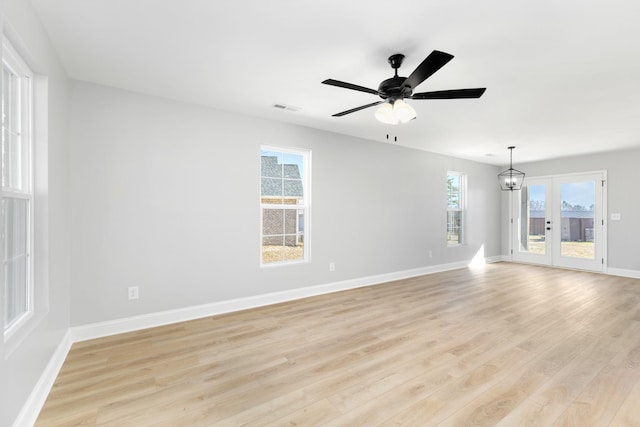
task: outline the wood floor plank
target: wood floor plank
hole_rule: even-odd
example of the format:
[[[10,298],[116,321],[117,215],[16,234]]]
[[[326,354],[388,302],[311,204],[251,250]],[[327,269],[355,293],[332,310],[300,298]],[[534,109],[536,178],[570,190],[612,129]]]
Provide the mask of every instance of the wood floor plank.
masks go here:
[[[370,286],[73,344],[36,424],[43,427],[74,426],[273,426],[296,425],[349,426],[432,425],[631,426],[640,423],[640,306],[640,280],[520,264],[496,263],[477,269],[466,268]]]
[[[596,376],[558,419],[554,424],[558,426],[581,425],[591,424],[596,425],[609,425],[626,399],[630,396],[632,390],[640,380],[640,343],[636,339],[640,334],[640,323],[632,326],[634,330],[633,338],[626,341],[623,349],[615,354],[613,358],[600,370]]]
[[[640,382],[637,382],[611,423],[612,426],[620,426],[631,427],[640,426]]]

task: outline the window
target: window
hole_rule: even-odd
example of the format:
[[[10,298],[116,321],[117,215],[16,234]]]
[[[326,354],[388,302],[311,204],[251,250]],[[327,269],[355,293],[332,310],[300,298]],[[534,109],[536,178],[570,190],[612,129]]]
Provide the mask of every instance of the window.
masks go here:
[[[461,245],[463,241],[464,221],[466,176],[457,172],[447,172],[447,244],[451,246],[454,245]]]
[[[310,152],[305,150],[289,149],[262,146],[261,151],[261,265],[277,264],[307,261],[309,248],[309,229],[310,169]]]
[[[12,334],[33,312],[33,302],[32,263],[31,254],[33,231],[33,208],[31,144],[32,94],[33,74],[8,42],[4,40],[2,57],[3,69],[2,94],[2,162],[2,228],[4,284],[3,294],[4,300],[4,333],[6,337]]]

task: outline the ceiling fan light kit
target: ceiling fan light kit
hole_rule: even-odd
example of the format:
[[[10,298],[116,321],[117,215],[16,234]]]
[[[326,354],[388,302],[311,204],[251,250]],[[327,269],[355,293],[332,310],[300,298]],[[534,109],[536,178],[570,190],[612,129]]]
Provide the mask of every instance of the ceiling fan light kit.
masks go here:
[[[376,119],[381,122],[386,124],[395,125],[401,123],[406,123],[411,120],[416,118],[416,112],[410,105],[401,99],[399,99],[393,102],[385,102],[378,108],[375,114]]]
[[[452,59],[454,55],[434,50],[407,78],[398,76],[398,70],[405,56],[401,54],[395,54],[389,57],[388,62],[394,70],[394,77],[382,81],[376,90],[353,84],[332,79],[327,79],[321,83],[325,84],[378,95],[382,100],[334,114],[333,117],[339,117],[374,106],[380,105],[375,114],[376,119],[383,123],[393,125],[407,122],[416,118],[416,112],[404,99],[443,99],[480,98],[487,88],[463,89],[413,93],[415,88]]]
[[[514,146],[507,147],[510,151],[510,167],[498,175],[499,182],[502,190],[504,191],[508,191],[521,190],[525,176],[525,173],[516,169],[512,168],[512,150],[516,147]]]
[[[398,124],[399,121],[397,117],[395,116],[392,105],[389,103],[385,102],[378,108],[375,114],[375,118],[379,121],[383,123],[393,125]]]

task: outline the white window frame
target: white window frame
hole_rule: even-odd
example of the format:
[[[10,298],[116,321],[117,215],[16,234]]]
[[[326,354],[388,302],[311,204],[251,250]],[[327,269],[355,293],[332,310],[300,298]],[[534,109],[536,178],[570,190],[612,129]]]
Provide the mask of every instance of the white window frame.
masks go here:
[[[262,191],[260,191],[260,237],[259,241],[260,253],[260,266],[269,268],[272,267],[292,265],[304,263],[308,263],[310,259],[311,231],[311,150],[307,149],[266,145],[260,145],[260,151],[271,151],[284,154],[288,154],[299,155],[303,157],[303,172],[302,176],[303,194],[303,203],[295,205],[297,210],[302,210],[304,215],[303,250],[303,258],[294,260],[284,260],[276,262],[264,262],[263,255],[264,221],[263,215],[264,209],[277,209],[282,208],[283,204],[275,204],[263,203],[262,198]],[[260,188],[262,188],[262,174],[260,172]],[[296,220],[296,230],[297,226],[298,216]],[[260,170],[262,169],[260,163]]]
[[[2,53],[3,73],[5,68],[18,77],[18,85],[19,91],[17,112],[19,116],[19,122],[16,130],[20,138],[21,156],[21,162],[19,163],[21,184],[20,188],[10,188],[2,187],[2,199],[19,199],[28,201],[27,217],[24,221],[27,225],[26,242],[26,273],[25,284],[26,304],[25,311],[5,325],[3,320],[4,339],[6,341],[20,329],[34,314],[34,264],[33,255],[34,239],[33,154],[33,90],[34,74],[6,38],[3,38]],[[5,270],[6,266],[5,243],[3,239],[2,246],[3,271],[2,288],[4,295],[6,277]],[[8,304],[3,294],[4,310]],[[3,216],[1,223],[3,228],[5,220]],[[2,87],[3,93],[7,88]],[[4,133],[4,119],[2,129]],[[3,160],[2,164],[3,168],[5,164]]]
[[[467,177],[464,173],[453,171],[447,171],[447,185],[446,189],[447,193],[446,200],[447,205],[446,218],[446,234],[447,246],[450,247],[460,246],[464,244],[466,235],[466,205]],[[449,207],[448,181],[450,176],[456,176],[459,178],[460,186],[460,198],[459,207],[455,208]],[[451,212],[460,212],[460,216],[459,237],[457,242],[450,242],[449,237],[450,224],[449,220]]]

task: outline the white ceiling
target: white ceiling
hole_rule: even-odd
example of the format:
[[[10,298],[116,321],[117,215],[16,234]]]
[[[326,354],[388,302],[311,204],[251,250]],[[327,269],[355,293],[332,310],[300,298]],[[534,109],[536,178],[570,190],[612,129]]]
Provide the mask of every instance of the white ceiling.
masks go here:
[[[493,164],[508,164],[508,145],[515,145],[514,163],[640,146],[640,2],[628,0],[538,0],[534,1],[474,0],[318,1],[290,0],[31,0],[70,78],[306,126],[381,141],[389,134],[393,143]],[[417,88],[416,92],[486,86],[487,92],[479,99],[409,101],[417,111],[418,119],[401,126],[386,126],[373,119],[374,107],[339,118],[330,115],[377,100],[377,96],[320,84],[329,77],[376,89],[379,82],[394,75],[386,60],[390,54],[403,53],[406,57],[399,74],[406,76],[434,49],[454,54],[455,58]],[[274,109],[276,102],[301,108],[295,112]]]

